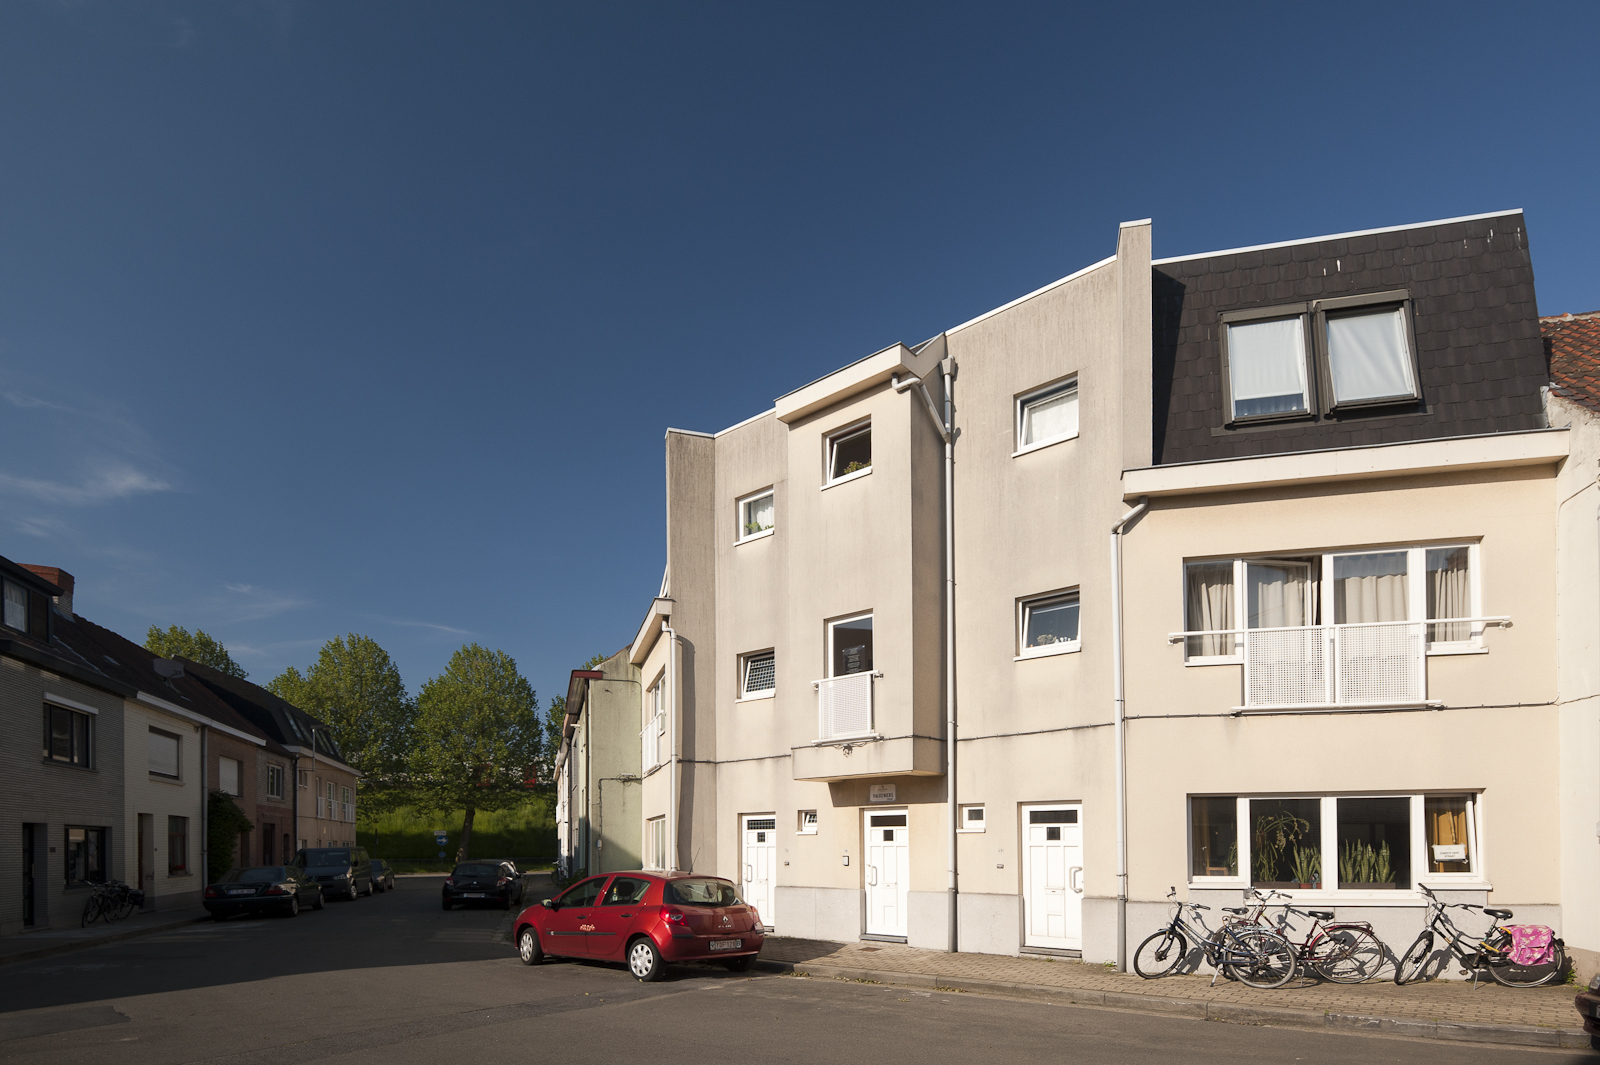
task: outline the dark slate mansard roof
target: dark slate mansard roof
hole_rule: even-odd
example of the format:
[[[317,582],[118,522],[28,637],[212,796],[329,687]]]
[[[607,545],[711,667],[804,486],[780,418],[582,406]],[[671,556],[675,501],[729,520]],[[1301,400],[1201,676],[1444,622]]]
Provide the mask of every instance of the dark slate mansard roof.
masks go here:
[[[264,733],[285,746],[314,749],[316,753],[341,762],[345,761],[326,723],[296,707],[260,686],[181,657],[185,671]]]

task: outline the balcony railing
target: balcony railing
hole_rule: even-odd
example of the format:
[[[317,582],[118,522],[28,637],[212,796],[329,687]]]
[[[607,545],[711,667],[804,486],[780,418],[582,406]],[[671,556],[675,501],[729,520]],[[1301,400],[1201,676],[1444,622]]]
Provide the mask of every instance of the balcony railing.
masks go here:
[[[1242,660],[1244,667],[1244,701],[1239,710],[1286,709],[1322,707],[1381,707],[1427,704],[1426,657],[1432,631],[1476,639],[1486,624],[1510,625],[1507,616],[1333,625],[1196,631],[1169,634],[1169,642],[1204,636],[1242,636]]]
[[[818,743],[826,743],[844,739],[868,737],[874,735],[873,698],[873,679],[883,674],[875,672],[862,672],[815,681],[814,686],[818,692],[818,710],[819,714]]]

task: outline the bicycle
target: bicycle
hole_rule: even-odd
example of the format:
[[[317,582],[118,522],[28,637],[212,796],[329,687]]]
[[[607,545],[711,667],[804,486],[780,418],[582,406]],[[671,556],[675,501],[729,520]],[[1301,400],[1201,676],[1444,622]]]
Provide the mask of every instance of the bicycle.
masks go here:
[[[1218,971],[1252,988],[1273,989],[1283,986],[1296,976],[1299,967],[1295,951],[1284,936],[1267,928],[1229,923],[1214,931],[1207,927],[1199,911],[1210,909],[1205,905],[1176,901],[1175,885],[1166,898],[1175,901],[1175,912],[1167,927],[1146,938],[1134,952],[1134,970],[1144,979],[1155,979],[1172,974],[1189,954],[1189,936],[1204,949],[1205,960]],[[1185,908],[1191,912],[1198,927],[1184,919]]]
[[[86,927],[102,919],[108,924],[131,915],[136,907],[143,903],[143,892],[132,889],[125,883],[113,880],[102,882],[90,882],[91,894],[86,898],[80,921],[80,927]]]
[[[1433,949],[1436,932],[1445,937],[1445,948],[1463,965],[1462,974],[1471,973],[1474,987],[1480,974],[1486,971],[1496,982],[1509,987],[1538,987],[1554,982],[1565,972],[1566,964],[1563,941],[1557,937],[1552,940],[1549,962],[1528,966],[1515,965],[1511,960],[1512,936],[1503,926],[1494,923],[1487,932],[1475,939],[1455,925],[1446,912],[1450,908],[1479,910],[1498,921],[1510,920],[1512,911],[1461,903],[1444,903],[1427,887],[1419,885],[1419,889],[1428,899],[1428,917],[1423,930],[1398,961],[1394,978],[1398,986],[1420,979]]]
[[[1274,898],[1287,900],[1279,904],[1284,911],[1277,921],[1275,930],[1294,946],[1300,962],[1330,982],[1348,984],[1360,983],[1372,979],[1382,967],[1388,951],[1368,922],[1336,921],[1332,911],[1298,909],[1292,906],[1288,896],[1274,890],[1264,895],[1253,887],[1249,893],[1256,901],[1254,914],[1243,908],[1224,908],[1226,912],[1249,917],[1244,923],[1269,927],[1263,920],[1263,914]],[[1311,918],[1313,922],[1304,939],[1298,942],[1289,938],[1289,918],[1290,914]]]

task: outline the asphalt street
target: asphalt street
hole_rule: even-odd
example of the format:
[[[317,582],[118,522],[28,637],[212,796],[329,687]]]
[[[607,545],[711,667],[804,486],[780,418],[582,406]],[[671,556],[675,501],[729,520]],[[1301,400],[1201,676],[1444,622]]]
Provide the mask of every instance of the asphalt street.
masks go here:
[[[640,984],[619,965],[554,961],[531,969],[520,964],[504,934],[510,917],[498,910],[441,911],[438,878],[407,878],[396,891],[286,918],[235,918],[0,968],[0,1060],[10,1065],[164,1065],[168,1063],[401,1065],[501,1061],[728,1063],[869,1062],[878,1065],[1004,1059],[1009,1063],[1080,1061],[1115,1063],[1382,1063],[1471,1065],[1600,1061],[1590,1051],[1544,1051],[1245,1026],[960,994],[694,967],[675,969],[661,983]]]

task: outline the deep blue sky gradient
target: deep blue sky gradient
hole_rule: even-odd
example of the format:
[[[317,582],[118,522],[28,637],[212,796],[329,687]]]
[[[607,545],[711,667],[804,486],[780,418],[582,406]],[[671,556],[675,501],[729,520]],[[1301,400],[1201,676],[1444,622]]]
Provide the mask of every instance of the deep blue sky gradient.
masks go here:
[[[80,612],[133,638],[169,622],[211,630],[262,682],[347,630],[369,633],[394,653],[413,691],[466,639],[509,651],[545,698],[564,690],[566,670],[631,640],[663,568],[662,433],[668,425],[714,432],[769,407],[775,396],[896,340],[918,341],[1112,253],[1118,221],[1152,216],[1158,257],[1517,207],[1527,211],[1542,313],[1600,309],[1596,189],[1599,5],[1553,5],[582,4],[117,0],[9,0],[0,19],[0,555],[72,570]]]

